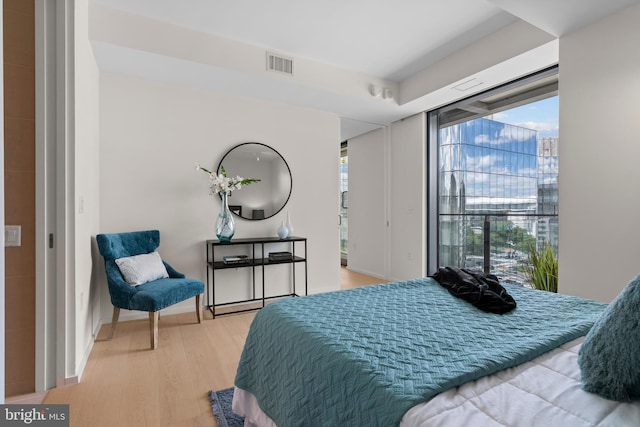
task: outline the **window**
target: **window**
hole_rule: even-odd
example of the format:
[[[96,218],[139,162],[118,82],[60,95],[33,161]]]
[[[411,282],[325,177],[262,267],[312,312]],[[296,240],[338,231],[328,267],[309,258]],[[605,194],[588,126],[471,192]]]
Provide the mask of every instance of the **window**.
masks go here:
[[[430,229],[430,235],[437,236],[437,266],[450,266],[482,269],[495,274],[504,281],[523,284],[527,281],[521,269],[532,247],[540,249],[549,244],[557,255],[558,241],[558,120],[557,67],[443,108],[429,114],[432,137],[436,136],[438,141],[435,151],[431,148],[430,167],[437,168],[436,184],[431,184],[429,189],[437,191],[437,197],[429,199],[437,204],[437,218],[429,221],[437,230]],[[430,271],[436,269],[430,264]]]
[[[341,145],[340,166],[340,201],[339,199],[340,211],[339,217],[340,223],[341,265],[347,265],[348,230],[348,165],[347,142],[343,142]]]

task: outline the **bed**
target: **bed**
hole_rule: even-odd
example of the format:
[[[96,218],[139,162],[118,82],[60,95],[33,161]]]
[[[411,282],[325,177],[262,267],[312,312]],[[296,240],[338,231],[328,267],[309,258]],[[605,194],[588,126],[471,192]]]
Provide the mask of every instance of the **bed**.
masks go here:
[[[430,277],[279,301],[264,308],[256,316],[250,329],[236,374],[233,410],[245,417],[245,425],[270,426],[450,426],[454,425],[502,426],[539,425],[553,419],[551,425],[578,426],[584,425],[613,426],[640,425],[640,403],[613,402],[582,390],[577,359],[582,340],[607,308],[605,304],[570,296],[555,294],[509,285],[504,286],[517,302],[517,308],[503,315],[487,313],[452,295]]]

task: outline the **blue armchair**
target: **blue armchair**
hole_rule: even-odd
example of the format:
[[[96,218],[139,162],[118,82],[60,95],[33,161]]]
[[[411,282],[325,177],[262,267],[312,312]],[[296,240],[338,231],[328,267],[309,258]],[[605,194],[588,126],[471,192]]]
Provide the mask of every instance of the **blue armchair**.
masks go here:
[[[98,234],[96,238],[100,253],[104,257],[106,274],[111,301],[114,307],[112,322],[108,338],[111,339],[115,330],[121,308],[149,312],[151,348],[156,349],[158,344],[158,330],[159,310],[192,297],[196,296],[196,311],[198,323],[201,323],[200,295],[204,292],[204,283],[197,280],[186,278],[184,274],[178,272],[167,263],[162,261],[169,277],[156,279],[134,286],[127,282],[116,262],[117,259],[152,253],[160,246],[160,234],[158,230],[149,230],[133,232],[112,234]]]

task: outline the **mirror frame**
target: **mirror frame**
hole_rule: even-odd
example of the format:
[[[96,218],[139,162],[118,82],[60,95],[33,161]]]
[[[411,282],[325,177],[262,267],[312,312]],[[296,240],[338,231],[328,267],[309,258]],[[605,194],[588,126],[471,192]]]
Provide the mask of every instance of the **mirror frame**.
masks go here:
[[[266,215],[262,218],[258,218],[248,217],[238,214],[238,212],[231,209],[231,211],[235,216],[246,220],[257,221],[270,218],[278,214],[287,204],[291,195],[293,187],[293,180],[291,170],[288,164],[282,155],[276,150],[274,148],[263,143],[250,141],[248,142],[240,143],[230,148],[222,157],[216,169],[216,173],[220,174],[222,165],[225,160],[234,150],[247,145],[259,145],[264,149],[272,151],[275,155],[281,159],[288,173],[289,179],[289,191],[282,205],[275,210],[274,214]],[[245,178],[255,178],[251,176],[242,176]]]

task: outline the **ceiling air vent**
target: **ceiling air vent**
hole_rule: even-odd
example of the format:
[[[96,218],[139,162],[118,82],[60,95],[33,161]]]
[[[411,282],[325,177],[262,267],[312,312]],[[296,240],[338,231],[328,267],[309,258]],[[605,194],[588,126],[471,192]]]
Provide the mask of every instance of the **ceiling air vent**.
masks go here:
[[[282,73],[289,75],[293,75],[293,59],[267,52],[267,70]]]
[[[455,89],[459,91],[466,91],[470,89],[483,84],[483,82],[474,77],[457,85],[452,87],[452,89]]]

